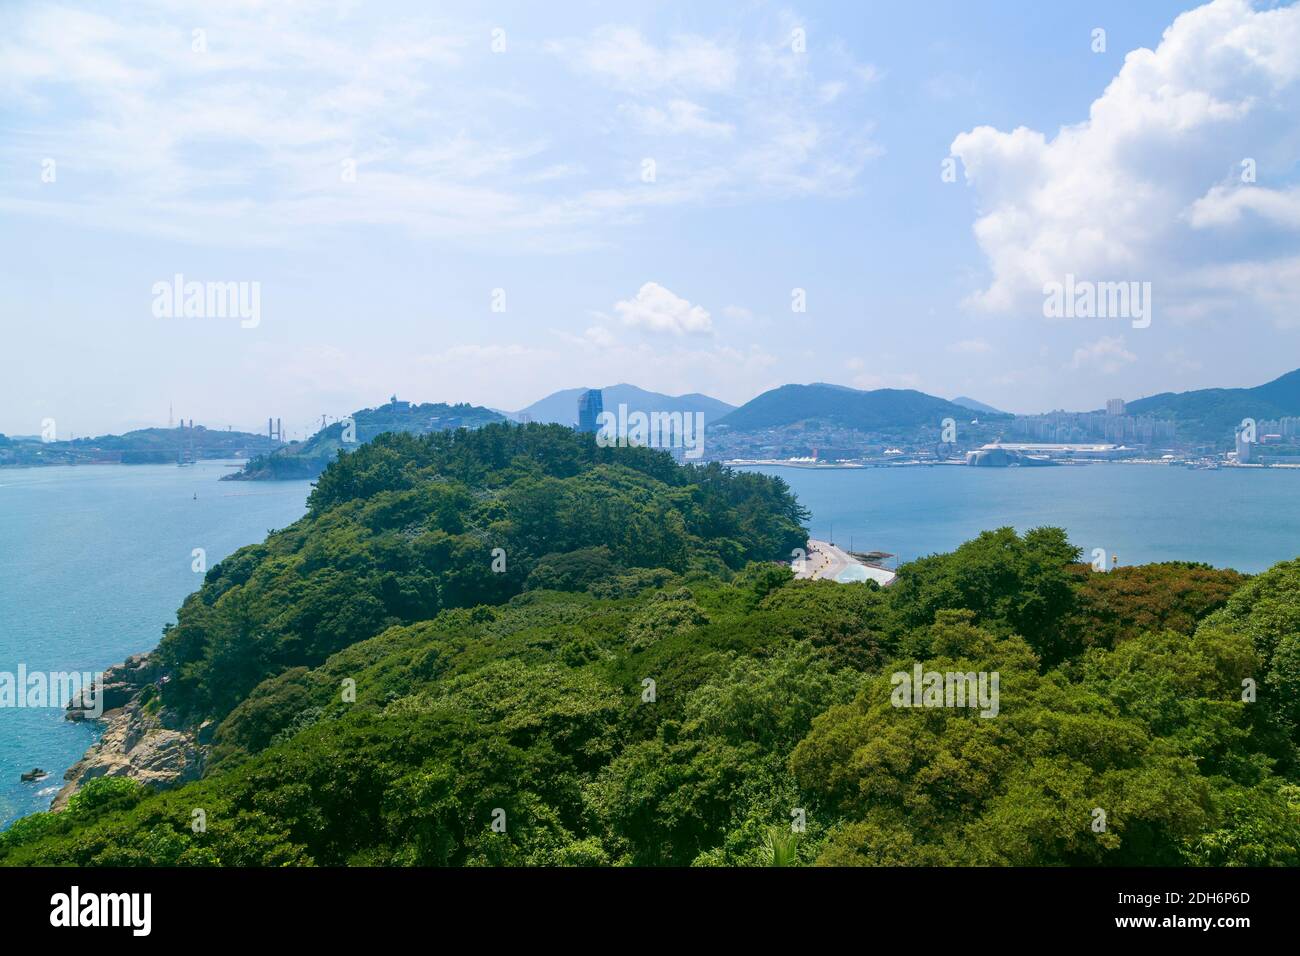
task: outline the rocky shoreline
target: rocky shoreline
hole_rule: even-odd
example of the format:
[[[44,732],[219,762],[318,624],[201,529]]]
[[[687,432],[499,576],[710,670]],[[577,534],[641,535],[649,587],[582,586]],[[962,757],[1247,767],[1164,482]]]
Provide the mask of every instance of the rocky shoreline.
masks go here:
[[[52,800],[51,811],[63,810],[70,798],[90,780],[103,776],[131,778],[155,789],[164,789],[200,778],[214,726],[210,720],[197,728],[187,727],[178,717],[161,706],[159,691],[169,678],[149,654],[143,652],[105,670],[103,677],[103,714],[98,719],[106,726],[103,734],[64,775],[66,783]],[[85,720],[89,703],[79,696],[68,703],[65,720]]]

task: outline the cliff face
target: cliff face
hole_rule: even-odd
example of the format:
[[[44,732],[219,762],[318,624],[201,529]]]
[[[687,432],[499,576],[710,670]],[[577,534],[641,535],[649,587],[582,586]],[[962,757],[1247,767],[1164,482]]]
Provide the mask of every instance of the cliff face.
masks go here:
[[[168,678],[147,654],[138,654],[104,671],[104,713],[99,719],[105,724],[105,733],[65,775],[66,784],[54,798],[50,809],[58,812],[88,780],[103,776],[124,776],[158,789],[163,789],[197,779],[203,771],[211,725],[205,724],[196,729],[183,726],[172,714],[158,705],[157,687]],[[66,719],[85,720],[85,701],[75,699],[69,703]]]

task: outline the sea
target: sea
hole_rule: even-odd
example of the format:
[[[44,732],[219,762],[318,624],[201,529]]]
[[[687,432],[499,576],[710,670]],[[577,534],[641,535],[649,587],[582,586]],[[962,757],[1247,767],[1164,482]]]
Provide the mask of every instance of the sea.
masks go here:
[[[304,515],[311,482],[219,482],[242,462],[203,461],[192,465],[87,465],[0,469],[0,671],[17,676],[20,664],[31,672],[99,672],[132,654],[154,648],[185,596],[201,585],[203,574],[195,567],[209,567],[242,546],[262,540],[269,530],[285,527]],[[59,708],[0,707],[0,828],[17,818],[47,808],[65,773],[100,733],[97,724],[67,722]],[[19,775],[38,767],[50,773],[42,782],[22,782]]]
[[[74,466],[0,470],[0,672],[100,671],[134,653],[153,649],[184,598],[202,583],[193,550],[203,548],[206,567],[304,514],[310,482],[219,482],[238,462],[202,462],[192,466]],[[1008,525],[1022,531],[1047,524],[1064,528],[1089,559],[1096,548],[1126,564],[1174,560],[1196,561],[1253,573],[1300,554],[1300,470],[1244,469],[1193,470],[1166,466],[1102,463],[1072,467],[986,469],[948,466],[841,469],[753,467],[786,480],[810,513],[811,534],[857,551],[878,550],[894,555],[887,565],[952,549],[982,531]],[[24,815],[47,808],[66,771],[95,739],[97,726],[67,722],[57,708],[0,708],[0,828]],[[37,766],[50,773],[42,782],[20,782],[20,774]]]
[[[1255,574],[1278,562],[1300,556],[1300,469],[1232,467],[1213,469],[1138,463],[1092,463],[1051,467],[976,468],[963,466],[901,466],[866,468],[749,467],[784,479],[811,514],[809,525],[811,536],[860,552],[881,551],[897,556],[886,566],[953,549],[984,531],[1010,525],[1020,533],[1039,526],[1062,527],[1089,562],[1097,548],[1124,564],[1190,560]]]

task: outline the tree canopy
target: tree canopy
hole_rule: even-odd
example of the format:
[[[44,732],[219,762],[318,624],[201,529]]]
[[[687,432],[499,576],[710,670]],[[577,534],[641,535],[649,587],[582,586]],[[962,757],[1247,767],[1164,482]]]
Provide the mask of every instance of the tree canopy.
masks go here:
[[[904,564],[894,587],[797,580],[779,562],[804,538],[802,510],[781,481],[710,467],[684,467],[645,449],[608,449],[558,426],[488,426],[475,432],[383,436],[331,465],[313,493],[307,517],[215,566],[163,638],[161,705],[175,720],[216,722],[202,779],[157,793],[125,779],[92,780],[61,813],[29,816],[0,836],[0,863],[90,865],[1300,865],[1300,560],[1250,579],[1199,565],[1167,564],[1093,573],[1059,529],[991,530],[953,552]],[[963,706],[898,706],[895,684],[919,673],[998,676],[996,716]],[[194,810],[204,810],[206,829],[192,828]]]

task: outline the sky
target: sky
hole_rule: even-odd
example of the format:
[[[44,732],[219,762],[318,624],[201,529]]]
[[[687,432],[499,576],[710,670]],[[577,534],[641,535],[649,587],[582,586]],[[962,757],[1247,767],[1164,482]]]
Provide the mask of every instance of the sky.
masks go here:
[[[7,0],[0,8],[0,433],[36,435],[51,417],[61,439],[167,423],[169,413],[212,426],[262,430],[273,415],[297,438],[321,420],[398,398],[519,409],[557,389],[628,382],[667,393],[704,392],[737,405],[781,383],[820,381],[968,396],[1012,412],[1101,408],[1107,399],[1205,387],[1259,385],[1300,364],[1300,6],[1256,0],[1051,2],[549,3],[221,2],[50,3]],[[1150,289],[1147,315],[1049,316],[1047,289],[1068,281]],[[220,309],[222,288],[244,293],[244,312]]]

